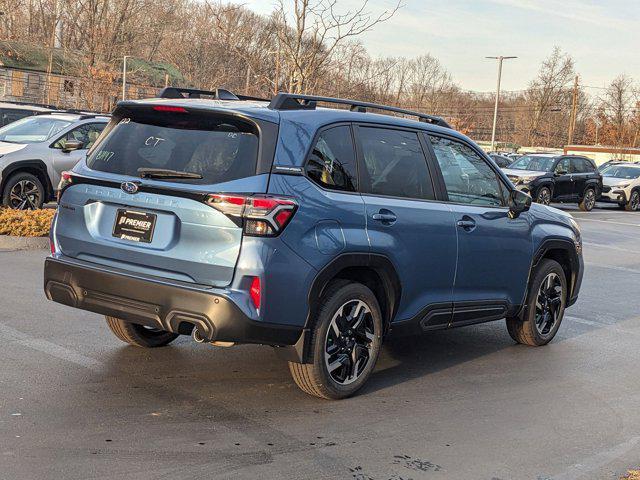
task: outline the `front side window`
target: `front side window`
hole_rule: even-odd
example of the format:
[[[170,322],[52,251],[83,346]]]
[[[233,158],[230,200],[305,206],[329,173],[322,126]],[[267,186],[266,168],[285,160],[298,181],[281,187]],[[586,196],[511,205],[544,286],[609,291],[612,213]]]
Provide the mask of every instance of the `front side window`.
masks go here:
[[[361,190],[367,193],[389,196],[422,199],[434,199],[433,188],[425,157],[417,133],[405,131],[368,127],[359,127],[359,137],[361,142],[364,164],[364,171],[361,176],[363,184]]]
[[[107,124],[105,123],[89,123],[80,126],[70,131],[58,140],[53,147],[60,149],[64,147],[64,143],[69,140],[82,142],[82,149],[89,149],[95,142],[100,134]]]
[[[171,179],[171,181],[201,184],[211,184],[224,182],[255,175],[258,155],[258,137],[256,129],[251,125],[242,121],[222,118],[212,115],[198,116],[194,115],[187,118],[172,116],[157,116],[138,119],[132,118],[123,118],[114,126],[109,125],[109,133],[88,153],[87,166],[92,169],[117,174],[133,176],[141,176],[145,170],[170,170],[188,174],[193,174],[192,178]]]
[[[430,136],[429,138],[434,149],[435,155],[443,175],[446,189],[450,202],[494,206],[502,206],[506,205],[504,192],[495,172],[479,154],[469,147],[460,142],[440,137]]]
[[[306,167],[307,174],[313,181],[326,188],[336,190],[353,192],[357,191],[357,172],[355,152],[350,127],[345,125],[331,128],[323,131],[319,136],[314,146]]]
[[[562,175],[565,174],[572,173],[570,163],[568,158],[566,158],[559,161],[558,162],[554,170],[554,173]]]
[[[27,117],[9,124],[4,127],[0,128],[0,141],[12,143],[25,144],[36,143],[45,141],[71,124],[71,121],[55,118],[34,116],[32,117]]]

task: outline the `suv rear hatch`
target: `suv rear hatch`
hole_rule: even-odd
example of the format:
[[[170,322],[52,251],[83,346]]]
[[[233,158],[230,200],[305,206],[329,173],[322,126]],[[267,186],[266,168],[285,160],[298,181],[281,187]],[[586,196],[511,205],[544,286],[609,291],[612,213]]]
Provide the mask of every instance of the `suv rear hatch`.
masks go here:
[[[266,193],[278,124],[256,119],[252,120],[224,110],[196,109],[160,104],[127,103],[119,106],[105,132],[88,155],[86,163],[77,166],[72,174],[65,176],[55,232],[56,247],[63,255],[130,271],[188,282],[214,286],[226,286],[231,282],[243,238],[243,212],[247,195]]]

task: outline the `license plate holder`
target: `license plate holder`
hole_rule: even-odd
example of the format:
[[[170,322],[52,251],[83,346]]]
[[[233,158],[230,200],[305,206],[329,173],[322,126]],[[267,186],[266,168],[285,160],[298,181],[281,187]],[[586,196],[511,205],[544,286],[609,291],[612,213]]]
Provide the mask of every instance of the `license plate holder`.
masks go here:
[[[155,227],[157,216],[156,214],[125,209],[118,209],[116,215],[112,235],[117,238],[142,243],[151,243]]]

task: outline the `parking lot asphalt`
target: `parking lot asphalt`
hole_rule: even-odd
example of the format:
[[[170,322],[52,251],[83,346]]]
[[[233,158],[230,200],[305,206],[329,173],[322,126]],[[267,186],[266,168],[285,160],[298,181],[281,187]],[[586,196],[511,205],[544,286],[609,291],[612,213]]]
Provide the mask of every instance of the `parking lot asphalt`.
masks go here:
[[[568,311],[556,339],[543,349],[514,345],[502,321],[389,342],[384,348],[377,369],[360,395],[337,403],[305,396],[292,382],[286,365],[268,347],[244,346],[225,349],[195,344],[186,336],[168,347],[149,351],[124,345],[110,333],[102,317],[48,302],[42,291],[42,266],[46,251],[0,252],[0,479],[194,479],[213,478],[403,480],[442,479],[531,480],[612,479],[640,463],[640,215],[605,206],[587,214],[568,206],[583,228],[586,269],[580,300]]]

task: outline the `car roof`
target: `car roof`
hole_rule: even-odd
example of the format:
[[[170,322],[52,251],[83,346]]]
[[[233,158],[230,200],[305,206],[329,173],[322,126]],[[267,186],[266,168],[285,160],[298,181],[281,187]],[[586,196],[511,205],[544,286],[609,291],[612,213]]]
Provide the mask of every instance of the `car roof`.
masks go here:
[[[346,122],[368,123],[434,131],[466,139],[464,135],[451,129],[407,118],[385,114],[352,111],[347,109],[319,107],[314,109],[284,110],[274,110],[269,108],[269,101],[253,100],[223,100],[200,98],[169,99],[165,98],[153,98],[138,100],[130,100],[118,103],[119,108],[131,105],[166,105],[236,114],[275,123],[279,123],[284,120],[302,123],[312,128],[320,128],[328,124]]]
[[[640,164],[635,162],[625,161],[612,161],[607,163],[607,166],[616,165],[623,165],[635,168],[640,168]]]
[[[0,108],[4,109],[21,110],[31,111],[38,112],[52,112],[53,109],[42,106],[27,104],[7,102],[0,102]]]

